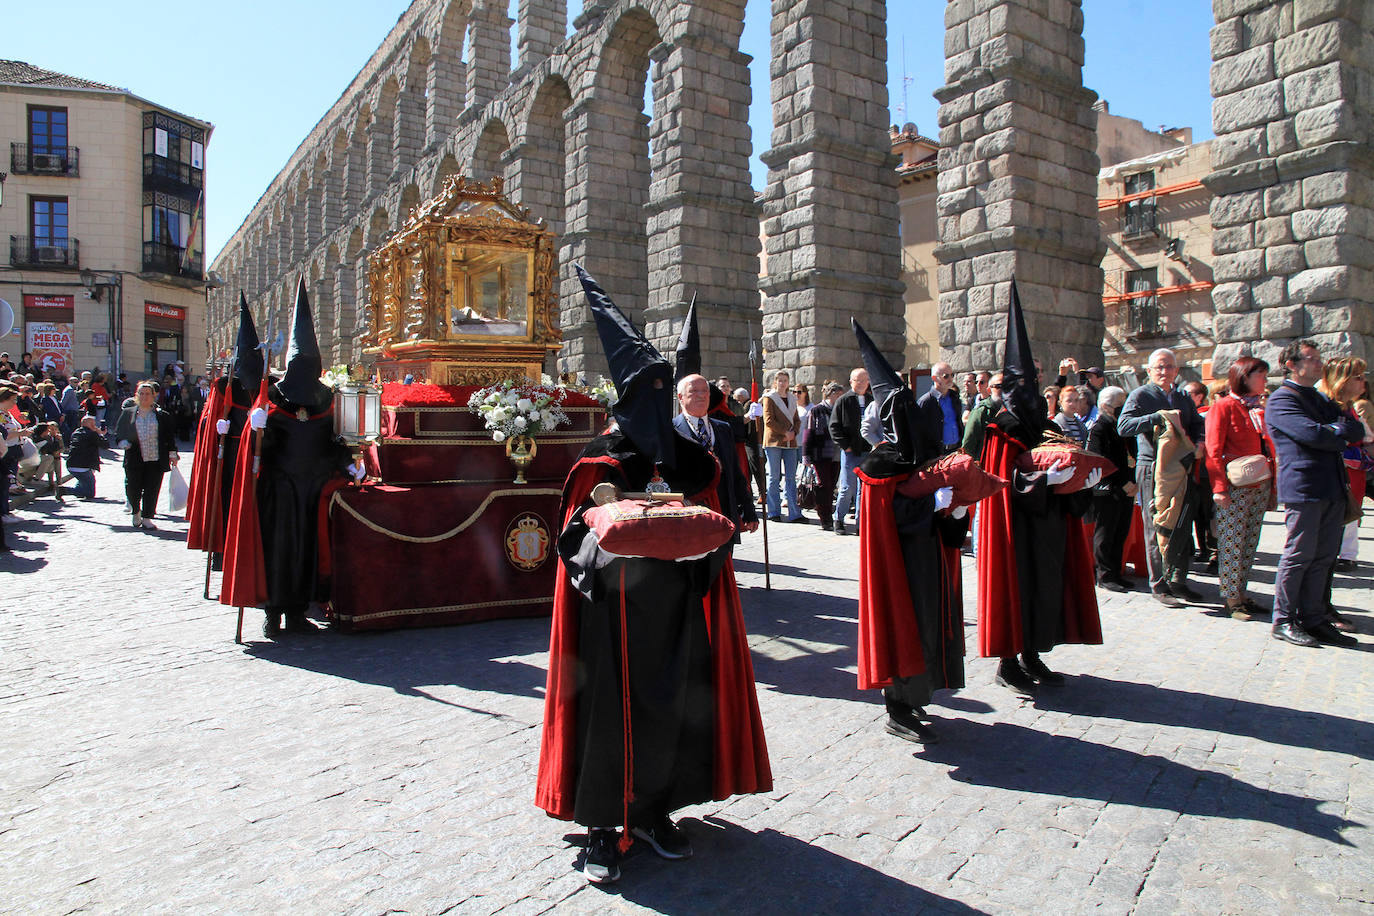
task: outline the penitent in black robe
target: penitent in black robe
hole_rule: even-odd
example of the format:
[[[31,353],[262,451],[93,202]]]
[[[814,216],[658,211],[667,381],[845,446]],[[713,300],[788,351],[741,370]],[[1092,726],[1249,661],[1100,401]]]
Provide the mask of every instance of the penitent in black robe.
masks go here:
[[[310,601],[325,600],[318,568],[319,502],[325,485],[344,471],[350,460],[349,450],[335,434],[331,402],[315,409],[318,414],[285,401],[273,390],[264,436],[257,488],[258,507],[266,576],[268,612],[304,611]]]

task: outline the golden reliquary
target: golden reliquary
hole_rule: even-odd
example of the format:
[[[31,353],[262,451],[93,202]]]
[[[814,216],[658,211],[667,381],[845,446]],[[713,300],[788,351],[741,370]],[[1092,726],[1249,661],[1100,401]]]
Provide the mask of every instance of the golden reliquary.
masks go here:
[[[410,374],[415,381],[449,385],[487,385],[507,379],[539,379],[547,356],[562,347],[557,318],[556,271],[553,234],[541,222],[503,196],[500,176],[485,184],[454,175],[447,180],[438,196],[415,208],[404,225],[370,256],[368,271],[369,306],[362,352],[374,361],[382,382],[401,381]]]

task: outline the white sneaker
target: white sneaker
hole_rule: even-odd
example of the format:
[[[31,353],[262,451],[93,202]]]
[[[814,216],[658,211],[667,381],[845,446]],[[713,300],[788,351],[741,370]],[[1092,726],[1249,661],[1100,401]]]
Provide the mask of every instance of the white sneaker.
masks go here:
[[[157,526],[150,520],[146,519],[142,519],[139,523],[143,529],[150,530],[156,530]]]
[[[131,523],[132,527],[137,528],[141,527],[143,521],[141,515],[136,513],[132,515]]]

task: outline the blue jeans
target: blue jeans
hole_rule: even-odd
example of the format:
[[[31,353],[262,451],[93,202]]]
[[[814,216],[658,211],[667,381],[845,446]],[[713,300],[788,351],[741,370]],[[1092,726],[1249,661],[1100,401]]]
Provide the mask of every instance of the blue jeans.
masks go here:
[[[859,503],[859,482],[855,470],[864,456],[851,453],[841,449],[839,483],[834,511],[834,521],[842,524],[852,505],[857,511]]]
[[[68,470],[75,480],[74,490],[77,497],[85,499],[91,499],[95,497],[95,471],[90,469],[84,470],[74,470],[69,468]]]
[[[780,481],[785,474],[786,497],[789,509],[789,519],[799,518],[802,514],[797,504],[796,487],[798,459],[798,449],[794,447],[788,448],[774,446],[764,448],[767,464],[767,513],[770,518],[778,517],[780,513]]]

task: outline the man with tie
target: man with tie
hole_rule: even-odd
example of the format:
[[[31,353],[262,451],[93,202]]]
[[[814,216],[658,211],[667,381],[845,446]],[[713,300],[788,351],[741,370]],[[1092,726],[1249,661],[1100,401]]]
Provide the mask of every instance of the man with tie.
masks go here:
[[[735,523],[737,531],[734,541],[738,542],[738,531],[754,532],[759,524],[748,484],[740,470],[733,434],[729,423],[707,416],[710,403],[710,385],[699,373],[683,377],[677,384],[677,395],[683,412],[674,419],[674,427],[680,435],[692,439],[707,448],[720,461],[721,469],[718,490],[722,512]]]

